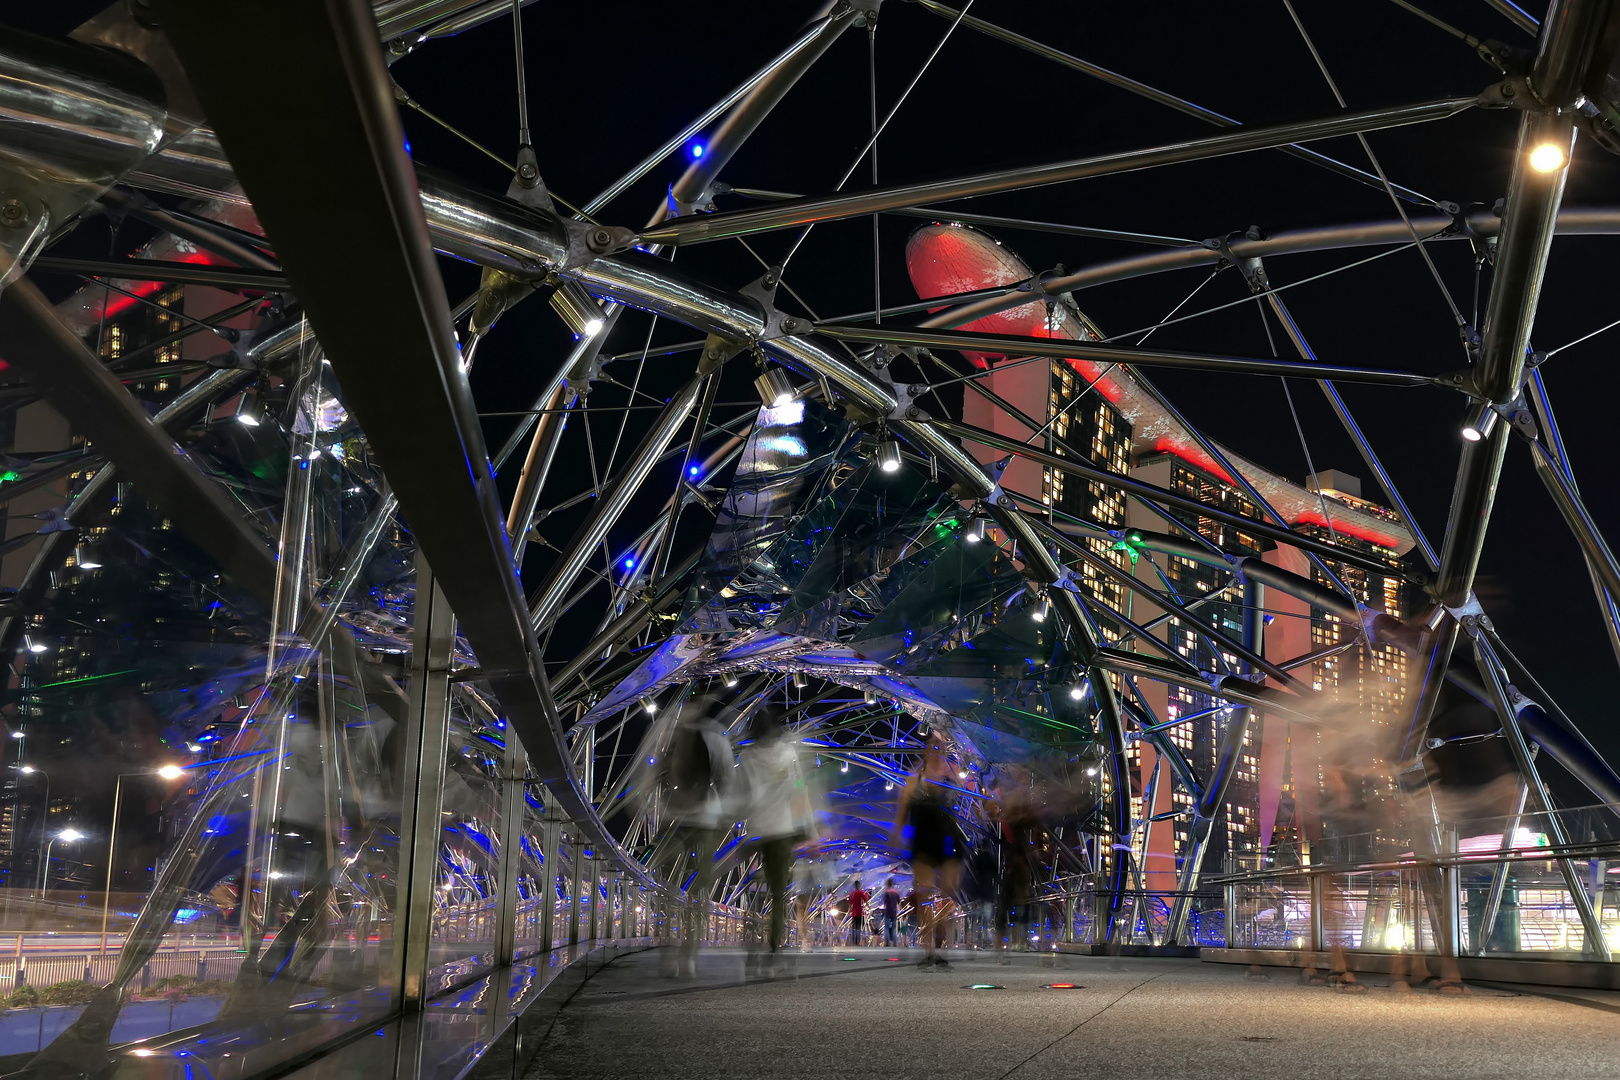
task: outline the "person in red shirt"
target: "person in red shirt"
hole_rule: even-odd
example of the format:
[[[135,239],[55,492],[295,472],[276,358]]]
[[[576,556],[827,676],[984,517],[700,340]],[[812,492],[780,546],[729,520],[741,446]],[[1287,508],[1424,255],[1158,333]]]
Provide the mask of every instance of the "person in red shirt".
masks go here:
[[[854,946],[861,944],[862,932],[865,922],[865,904],[871,895],[861,888],[860,880],[855,880],[848,895],[848,912],[850,919],[850,926],[848,944]]]

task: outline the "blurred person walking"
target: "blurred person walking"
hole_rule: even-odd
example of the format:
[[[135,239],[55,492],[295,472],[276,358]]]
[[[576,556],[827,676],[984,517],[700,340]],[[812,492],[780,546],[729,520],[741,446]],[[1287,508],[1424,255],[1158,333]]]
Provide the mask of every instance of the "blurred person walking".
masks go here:
[[[919,769],[910,775],[900,797],[891,838],[897,845],[903,834],[908,841],[921,934],[926,954],[918,968],[950,970],[950,963],[936,954],[943,929],[941,922],[946,898],[957,890],[964,844],[951,812],[953,798],[948,747],[937,732],[930,734]]]
[[[897,930],[901,900],[901,895],[893,877],[889,877],[881,897],[883,914],[884,946],[891,948],[897,947]]]
[[[866,920],[865,902],[870,898],[870,893],[863,889],[859,879],[855,879],[847,896],[849,924],[847,943],[851,947],[863,944],[864,931]]]
[[[795,847],[806,840],[813,818],[796,742],[784,738],[779,717],[767,708],[761,708],[753,719],[750,742],[740,752],[740,766],[747,789],[746,825],[759,851],[770,903],[766,948],[774,974],[776,955],[786,940],[786,920],[788,905],[788,886],[792,874]]]
[[[732,744],[718,718],[699,711],[690,719],[683,717],[676,725],[664,758],[661,782],[667,811],[676,824],[675,881],[685,882],[685,891],[692,900],[683,907],[679,924],[680,939],[671,971],[666,965],[665,975],[695,976],[696,952],[708,919],[715,853],[726,832],[721,823],[730,821],[739,795]]]

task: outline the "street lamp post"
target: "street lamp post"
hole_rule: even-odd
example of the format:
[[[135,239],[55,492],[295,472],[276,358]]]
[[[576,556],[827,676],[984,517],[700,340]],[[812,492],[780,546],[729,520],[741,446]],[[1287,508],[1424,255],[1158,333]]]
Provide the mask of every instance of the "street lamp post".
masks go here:
[[[49,859],[52,848],[57,839],[71,843],[85,838],[85,835],[72,828],[67,828],[55,836],[50,838],[46,844],[44,852],[44,862],[41,869],[40,886],[40,899],[43,901],[48,881]]]
[[[47,844],[49,827],[50,785],[50,777],[45,771],[30,765],[22,765],[18,767],[19,773],[25,776],[39,775],[45,778],[44,798],[42,812],[40,849],[42,855]]]
[[[106,877],[100,939],[100,954],[105,955],[111,891],[114,868],[114,857],[121,796],[122,781],[126,776],[154,775],[170,780],[179,778],[186,771],[182,767],[170,764],[155,770],[121,773],[115,778],[115,794],[109,838]]]

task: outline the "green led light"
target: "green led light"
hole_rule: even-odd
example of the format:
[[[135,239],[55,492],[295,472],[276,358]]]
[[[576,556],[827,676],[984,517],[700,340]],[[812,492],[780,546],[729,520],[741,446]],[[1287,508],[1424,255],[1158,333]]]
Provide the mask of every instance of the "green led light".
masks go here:
[[[962,988],[972,990],[993,990],[1002,989],[1006,987],[996,984],[968,984]]]
[[[138,669],[127,669],[125,670],[43,684],[32,689],[41,690],[73,685],[77,685],[112,678],[123,675],[133,673]]]
[[[20,479],[20,474],[13,470],[7,470],[0,474],[0,483],[15,481]]]

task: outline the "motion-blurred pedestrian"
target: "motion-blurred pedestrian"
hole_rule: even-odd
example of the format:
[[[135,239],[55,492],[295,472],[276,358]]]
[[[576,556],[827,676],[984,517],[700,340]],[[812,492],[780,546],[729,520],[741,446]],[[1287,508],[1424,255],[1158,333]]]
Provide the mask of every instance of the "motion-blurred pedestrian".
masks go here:
[[[917,905],[921,908],[920,931],[926,954],[919,968],[950,970],[949,962],[937,955],[945,899],[956,891],[963,852],[962,838],[951,812],[953,800],[948,746],[936,731],[929,736],[920,768],[910,776],[900,798],[892,836],[897,844],[903,832],[908,841]]]
[[[804,841],[811,814],[796,742],[783,738],[779,717],[767,707],[755,713],[750,742],[740,753],[740,765],[748,790],[747,828],[757,844],[770,900],[770,911],[765,950],[775,968],[776,953],[786,941],[787,890],[793,867],[794,846]]]

